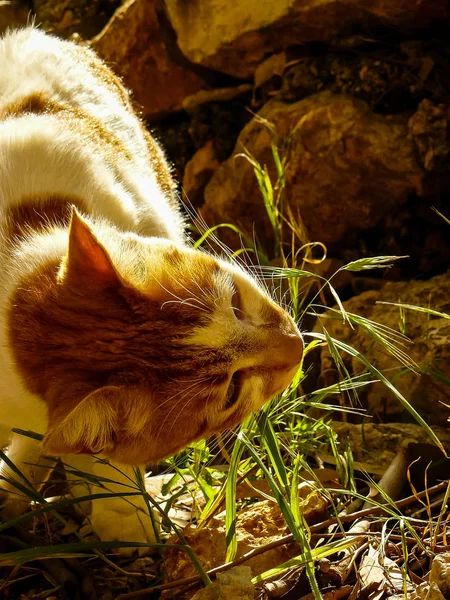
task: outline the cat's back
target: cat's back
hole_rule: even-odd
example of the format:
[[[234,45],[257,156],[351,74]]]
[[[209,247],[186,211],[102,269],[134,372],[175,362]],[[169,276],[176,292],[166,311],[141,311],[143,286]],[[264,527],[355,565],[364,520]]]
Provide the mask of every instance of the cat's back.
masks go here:
[[[145,129],[133,110],[127,92],[108,67],[87,48],[46,34],[32,27],[7,33],[0,41],[0,207],[4,210],[31,197],[60,196],[77,198],[87,213],[106,218],[123,229],[146,234],[180,239],[182,229],[174,199],[173,183],[161,150]]]
[[[18,117],[27,114],[51,115],[66,110],[78,111],[78,117],[91,117],[98,120],[102,127],[117,136],[123,146],[122,151],[128,150],[132,154],[134,161],[147,158],[147,150],[142,128],[131,109],[127,94],[113,74],[89,49],[47,34],[33,27],[7,33],[0,42],[0,104],[3,110],[0,114],[3,118],[13,116]]]

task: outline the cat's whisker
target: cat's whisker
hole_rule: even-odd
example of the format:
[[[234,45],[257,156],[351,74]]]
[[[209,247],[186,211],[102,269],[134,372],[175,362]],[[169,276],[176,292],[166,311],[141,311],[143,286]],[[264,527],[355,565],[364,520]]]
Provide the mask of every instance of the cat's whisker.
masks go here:
[[[193,282],[198,288],[201,293],[203,297],[207,297],[207,293],[200,285],[196,279],[194,279]]]
[[[205,401],[205,406],[207,407],[212,395],[215,390],[213,386],[214,386],[218,378],[216,377],[211,383],[211,388],[207,397]]]
[[[186,399],[187,393],[175,403],[167,414],[161,425],[156,437],[159,438],[160,435],[163,429],[165,424],[168,420],[173,411],[179,406],[181,402]],[[176,417],[172,423],[167,433],[168,436],[173,429],[178,419],[184,414],[183,411],[179,411]],[[189,395],[187,403],[187,407],[193,403],[193,402],[203,390],[199,389],[197,393],[193,395]]]
[[[262,267],[260,259],[260,255],[255,251],[256,259],[258,271],[256,271],[256,278],[258,282],[263,288],[270,297],[272,297],[270,291],[269,287],[264,278],[260,277],[259,274],[261,267]],[[257,247],[256,232],[253,226],[253,246],[256,250]],[[250,258],[250,264],[253,264],[254,260],[253,262]]]
[[[205,241],[211,249],[215,256],[214,245],[220,247],[226,258],[228,258],[231,262],[238,263],[245,267],[246,265],[233,252],[227,245],[222,242],[214,232],[210,232]],[[192,221],[198,225],[202,234],[206,233],[211,229],[206,222],[201,214],[196,211],[193,207],[189,208],[186,202],[182,201],[184,208],[188,213]],[[211,243],[211,241],[215,243]]]
[[[187,383],[197,382],[206,380],[211,378],[213,376],[207,375],[203,376],[197,376],[193,378],[183,377],[169,377],[168,380],[169,381],[175,382],[181,385]]]
[[[190,290],[185,286],[184,286],[182,282],[177,279],[176,279],[169,273],[170,278],[171,276],[176,282],[176,284],[184,289],[187,293],[192,295],[194,300],[200,304],[206,309],[208,309],[208,305],[200,298],[194,294],[193,294],[192,290]],[[206,292],[200,287],[195,279],[193,279],[193,281],[202,292],[203,297],[207,296]],[[172,291],[172,295],[177,298],[173,292]]]
[[[171,304],[176,304],[185,305],[194,308],[206,313],[209,313],[209,311],[202,307],[191,303],[192,302],[188,302],[191,300],[195,301],[197,299],[193,298],[187,298],[189,299],[179,300],[172,300],[166,301],[161,305],[160,309],[163,310],[166,305]]]
[[[211,388],[205,402],[205,406],[207,406],[210,399],[212,395],[215,390],[213,386],[215,386],[214,385],[218,379],[218,377],[214,377],[216,378],[211,378],[212,380],[211,384]],[[176,421],[179,419],[182,414],[182,411],[180,411],[173,423],[169,431],[169,433],[172,431],[175,426]],[[191,405],[195,398],[200,394],[202,390],[199,390],[195,395],[190,397],[190,400],[189,398]]]
[[[156,280],[159,286],[165,291],[179,302],[183,302],[185,299],[181,298],[175,294],[172,290],[170,290],[163,285],[160,281]],[[203,306],[195,306],[195,308],[206,310],[208,308],[206,304],[201,300],[197,297],[193,296],[195,297],[189,299],[194,300]],[[192,294],[192,292],[190,291],[182,285],[177,280],[177,284],[184,288],[188,293]]]
[[[205,378],[198,380],[193,383],[187,388],[183,388],[176,393],[172,395],[163,402],[162,403],[158,405],[158,409],[160,409],[168,403],[171,402],[181,394],[183,394],[183,398],[193,389],[197,387],[200,383],[203,383],[209,379],[209,377],[205,377]]]

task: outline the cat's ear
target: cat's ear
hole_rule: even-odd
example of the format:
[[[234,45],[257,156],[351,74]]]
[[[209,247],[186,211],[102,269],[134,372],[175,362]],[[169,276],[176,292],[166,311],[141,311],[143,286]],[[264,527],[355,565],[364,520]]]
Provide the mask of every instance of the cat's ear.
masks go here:
[[[120,427],[119,409],[120,405],[120,388],[113,386],[109,386],[98,389],[85,398],[67,415],[61,420],[50,413],[48,429],[42,444],[42,453],[59,456],[69,454],[96,454],[107,453],[113,449],[115,445],[116,432]]]
[[[84,285],[88,282],[99,284],[120,284],[120,279],[115,269],[111,259],[107,251],[97,238],[90,225],[84,220],[75,207],[72,207],[72,211],[69,230],[68,252],[63,262],[60,274],[62,278],[75,284]]]

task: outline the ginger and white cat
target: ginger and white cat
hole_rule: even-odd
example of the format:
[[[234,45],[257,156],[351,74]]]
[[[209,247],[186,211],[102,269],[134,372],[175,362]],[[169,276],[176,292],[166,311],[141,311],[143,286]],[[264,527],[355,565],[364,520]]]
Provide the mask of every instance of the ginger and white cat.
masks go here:
[[[131,469],[173,454],[195,440],[233,427],[288,385],[302,356],[302,339],[294,322],[240,267],[190,247],[184,234],[173,183],[162,152],[134,113],[128,95],[116,77],[90,50],[30,28],[8,33],[0,42],[0,280],[0,416],[2,443],[9,444],[9,457],[33,481],[44,479],[41,470],[26,463],[36,463],[41,455],[84,455],[82,471],[105,469],[89,456],[96,453],[117,463],[127,477]],[[142,501],[94,500],[91,518],[94,530],[104,539],[151,541],[154,535]],[[26,504],[5,482],[1,487],[8,490],[4,511],[9,517],[25,510]],[[44,433],[43,444],[10,432],[13,427]]]

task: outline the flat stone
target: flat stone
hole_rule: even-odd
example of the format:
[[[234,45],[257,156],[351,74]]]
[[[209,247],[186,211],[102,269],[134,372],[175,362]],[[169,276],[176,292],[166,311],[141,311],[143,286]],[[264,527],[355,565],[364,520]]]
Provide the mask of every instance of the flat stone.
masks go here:
[[[237,517],[236,532],[238,547],[236,559],[260,545],[269,543],[289,532],[279,506],[271,501],[265,500],[251,505],[240,511]],[[198,530],[192,527],[185,528],[182,533],[206,570],[224,564],[226,552],[225,529],[225,513],[220,513],[213,518],[205,528]],[[322,519],[327,512],[328,502],[311,484],[304,482],[299,487],[300,509],[307,523],[311,524]],[[255,576],[286,561],[299,552],[296,543],[284,546],[279,546],[246,561],[246,567],[250,567]],[[195,575],[195,569],[185,552],[174,548],[164,550],[165,580],[170,581]],[[178,538],[174,536],[168,543],[177,543]]]

